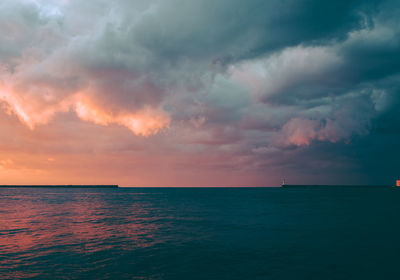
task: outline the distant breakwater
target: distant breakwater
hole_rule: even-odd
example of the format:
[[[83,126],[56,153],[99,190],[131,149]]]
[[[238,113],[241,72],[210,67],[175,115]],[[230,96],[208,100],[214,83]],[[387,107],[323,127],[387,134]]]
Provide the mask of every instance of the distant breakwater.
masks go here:
[[[0,185],[0,188],[117,188],[120,186],[116,185]]]
[[[385,188],[394,187],[390,185],[293,185],[283,184],[285,185],[281,185],[281,187],[288,188],[312,188],[316,187],[321,188]]]

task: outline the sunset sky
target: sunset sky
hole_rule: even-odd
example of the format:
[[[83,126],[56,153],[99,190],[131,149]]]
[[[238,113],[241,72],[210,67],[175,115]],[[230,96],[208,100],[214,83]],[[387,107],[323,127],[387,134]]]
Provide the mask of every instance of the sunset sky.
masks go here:
[[[400,15],[399,1],[241,0],[92,0],[0,0],[0,184],[116,184],[126,186],[278,186],[284,176],[291,183],[334,184],[392,184],[400,174]]]

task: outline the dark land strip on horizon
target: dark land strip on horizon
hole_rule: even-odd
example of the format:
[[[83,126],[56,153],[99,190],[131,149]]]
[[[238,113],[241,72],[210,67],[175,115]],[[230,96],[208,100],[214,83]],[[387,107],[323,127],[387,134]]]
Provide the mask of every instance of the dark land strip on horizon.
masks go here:
[[[296,185],[284,184],[280,187],[288,188],[305,187],[303,188],[312,187],[324,187],[347,188],[384,188],[393,187],[393,185],[306,185],[308,184]]]
[[[0,188],[117,188],[120,186],[116,185],[0,185]]]

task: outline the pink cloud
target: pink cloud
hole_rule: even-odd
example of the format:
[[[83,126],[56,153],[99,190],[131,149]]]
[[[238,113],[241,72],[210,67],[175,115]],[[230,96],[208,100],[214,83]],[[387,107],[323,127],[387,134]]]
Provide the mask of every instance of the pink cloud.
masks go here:
[[[298,118],[293,118],[286,123],[282,128],[279,141],[282,145],[282,143],[286,146],[292,145],[299,146],[306,146],[310,145],[312,141],[318,137],[318,129],[320,125],[318,121],[308,119]]]

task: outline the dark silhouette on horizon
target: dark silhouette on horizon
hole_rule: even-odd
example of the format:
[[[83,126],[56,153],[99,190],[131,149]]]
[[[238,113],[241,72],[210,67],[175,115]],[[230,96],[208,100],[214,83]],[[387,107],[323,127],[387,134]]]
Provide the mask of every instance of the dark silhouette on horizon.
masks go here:
[[[120,186],[116,185],[0,185],[0,188],[117,188]]]

